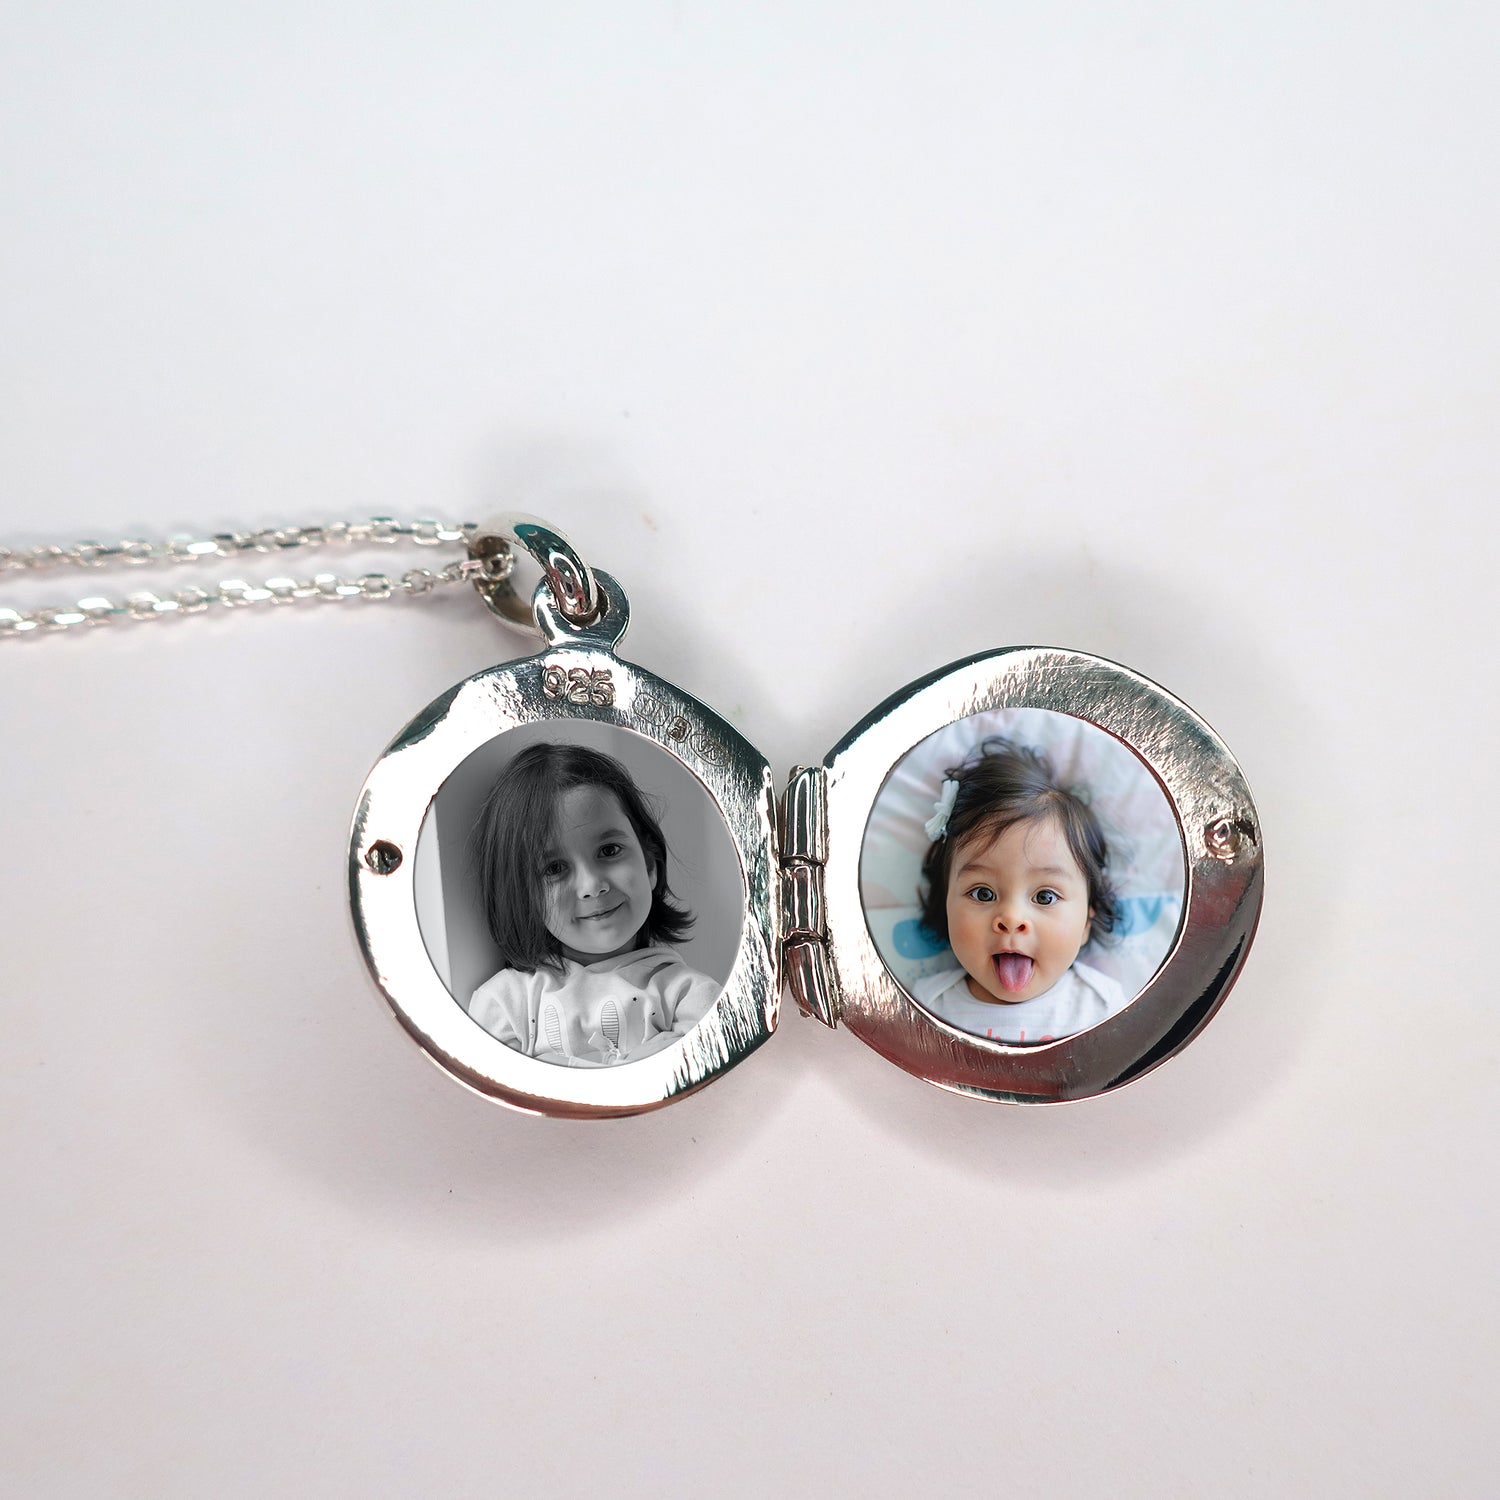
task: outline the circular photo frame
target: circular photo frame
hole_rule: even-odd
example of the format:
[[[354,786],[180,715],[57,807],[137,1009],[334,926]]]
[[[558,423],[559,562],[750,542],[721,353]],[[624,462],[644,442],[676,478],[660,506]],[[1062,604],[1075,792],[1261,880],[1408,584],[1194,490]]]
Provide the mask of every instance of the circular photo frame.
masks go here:
[[[952,1091],[1010,1102],[1051,1103],[1103,1094],[1149,1071],[1184,1046],[1209,1021],[1237,974],[1256,930],[1263,884],[1259,822],[1242,772],[1221,739],[1186,705],[1128,668],[1080,652],[1011,647],[947,667],[886,700],[825,759],[829,850],[824,874],[829,960],[841,998],[840,1019],[864,1042],[911,1073]],[[944,909],[963,925],[967,903],[983,903],[984,935],[949,945]],[[1037,928],[1071,910],[1076,920],[1049,960]],[[1014,917],[997,905],[1024,876],[1030,909]],[[959,859],[946,846],[948,817],[953,817]],[[992,936],[1017,922],[1029,925],[1018,938]],[[932,876],[945,886],[934,902]]]
[[[434,702],[398,736],[371,772],[358,803],[350,843],[349,880],[356,932],[372,974],[401,1024],[440,1067],[477,1092],[527,1112],[569,1117],[603,1117],[640,1113],[699,1088],[759,1046],[778,1024],[777,921],[770,767],[731,725],[670,685],[601,648],[560,644],[541,654],[479,673]],[[588,962],[591,992],[581,999],[575,986],[560,1005],[550,983],[576,959]],[[524,871],[499,859],[500,876],[486,881],[483,871],[508,844],[527,853]],[[616,959],[634,967],[617,996],[599,971]],[[537,773],[518,789],[519,768]]]
[[[1142,760],[1123,743],[1086,721],[1050,710],[1013,707],[973,714],[924,738],[892,769],[871,810],[861,847],[860,880],[865,919],[880,956],[902,987],[936,1016],[963,1031],[1018,1045],[1037,1044],[1076,1034],[1116,1013],[1140,993],[1168,956],[1180,925],[1186,881],[1181,834],[1168,797]]]

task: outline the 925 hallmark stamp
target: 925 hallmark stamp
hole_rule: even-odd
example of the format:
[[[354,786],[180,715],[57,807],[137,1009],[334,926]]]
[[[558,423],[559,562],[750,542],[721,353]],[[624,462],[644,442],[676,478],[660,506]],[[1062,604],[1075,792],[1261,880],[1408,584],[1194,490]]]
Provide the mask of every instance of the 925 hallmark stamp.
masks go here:
[[[541,670],[543,695],[549,699],[565,701],[575,705],[612,706],[615,700],[614,686],[611,672],[607,669],[568,668],[556,663],[546,663]]]

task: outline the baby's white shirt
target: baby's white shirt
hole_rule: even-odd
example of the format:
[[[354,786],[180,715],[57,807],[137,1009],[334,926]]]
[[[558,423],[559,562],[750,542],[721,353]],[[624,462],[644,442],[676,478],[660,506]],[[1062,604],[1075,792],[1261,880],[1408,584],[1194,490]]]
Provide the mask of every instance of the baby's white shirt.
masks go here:
[[[1122,1009],[1127,999],[1116,979],[1078,961],[1046,992],[1029,1000],[1010,1003],[976,1001],[968,989],[966,973],[960,966],[920,978],[907,988],[926,1009],[955,1028],[980,1036],[1013,1043],[1050,1041],[1082,1031]]]
[[[470,1015],[496,1038],[531,1057],[566,1067],[609,1066],[661,1051],[687,1033],[716,1003],[722,986],[684,964],[672,949],[655,945],[585,965],[565,959],[561,970],[545,965],[530,973],[512,969],[501,970],[475,989],[467,1007]]]

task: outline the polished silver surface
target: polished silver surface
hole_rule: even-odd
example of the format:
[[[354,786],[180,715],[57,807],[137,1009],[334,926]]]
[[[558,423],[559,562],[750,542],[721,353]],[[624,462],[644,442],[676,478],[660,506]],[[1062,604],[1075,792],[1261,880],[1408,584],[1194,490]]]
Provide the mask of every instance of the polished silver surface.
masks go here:
[[[769,764],[731,725],[693,698],[613,653],[630,617],[624,593],[607,572],[594,572],[599,601],[592,621],[579,627],[566,620],[545,578],[537,587],[533,612],[547,645],[537,654],[481,672],[437,699],[402,731],[371,772],[359,799],[349,845],[348,870],[354,923],[372,976],[406,1030],[443,1070],[483,1095],[526,1112],[576,1118],[629,1115],[654,1108],[704,1085],[769,1038],[778,1021],[781,918],[773,829],[774,799]],[[718,1004],[691,1033],[663,1052],[611,1068],[566,1068],[528,1057],[485,1032],[446,988],[428,956],[418,927],[412,858],[426,813],[443,782],[476,748],[517,727],[571,718],[610,724],[647,738],[696,775],[727,827],[740,859],[745,905],[738,955]]]
[[[493,518],[475,529],[468,541],[470,559],[485,564],[485,570],[474,583],[491,612],[526,629],[534,628],[534,601],[522,599],[512,580],[512,545],[526,551],[541,568],[548,591],[547,607],[574,626],[585,626],[597,616],[601,603],[593,572],[562,533],[536,517],[515,513]]]
[[[134,591],[121,598],[91,595],[70,604],[23,611],[0,606],[0,639],[23,639],[129,621],[142,622],[201,614],[218,609],[416,597],[443,586],[474,581],[486,571],[482,563],[463,558],[436,570],[418,566],[394,577],[381,572],[348,577],[326,572],[303,578],[273,577],[257,583],[228,578],[213,585],[162,592]],[[177,536],[158,541],[135,539],[106,544],[93,541],[17,550],[0,549],[0,574],[34,573],[73,568],[92,572],[113,567],[171,566],[246,555],[278,555],[312,547],[410,544],[423,547],[466,542],[475,528],[427,519],[404,522],[378,516],[367,521],[213,534],[205,537]]]
[[[785,959],[786,983],[801,1011],[831,1027],[835,1025],[840,1005],[827,960],[823,892],[823,867],[827,857],[826,778],[822,767],[795,767],[779,806],[783,893],[782,906],[786,938]]]
[[[784,860],[802,860],[821,865],[827,858],[827,831],[825,777],[821,767],[798,767],[793,770],[781,802],[779,826]]]
[[[937,671],[886,700],[840,742],[825,759],[828,837],[824,882],[827,957],[842,1021],[855,1035],[910,1073],[955,1092],[1013,1103],[1055,1103],[1103,1094],[1137,1078],[1186,1045],[1214,1014],[1243,965],[1260,913],[1263,883],[1260,825],[1244,776],[1224,743],[1189,707],[1131,669],[1076,651],[1016,647],[984,654]],[[859,881],[861,845],[874,801],[891,770],[920,741],[953,721],[1004,706],[1046,709],[1086,720],[1122,740],[1152,769],[1171,802],[1186,856],[1187,882],[1183,916],[1167,959],[1130,1005],[1087,1031],[1046,1044],[1018,1046],[969,1035],[933,1017],[900,987],[877,952],[864,916]],[[798,956],[809,991],[804,1007],[816,1004],[815,952]]]

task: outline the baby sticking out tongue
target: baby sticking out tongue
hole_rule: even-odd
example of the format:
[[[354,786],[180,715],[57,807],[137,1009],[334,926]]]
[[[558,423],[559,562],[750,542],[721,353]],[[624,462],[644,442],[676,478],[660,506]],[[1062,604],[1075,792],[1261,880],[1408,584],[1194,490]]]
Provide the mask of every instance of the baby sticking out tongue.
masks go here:
[[[1017,953],[1007,952],[994,955],[993,962],[1000,985],[1009,992],[1018,994],[1025,989],[1031,979],[1034,963],[1031,958]]]

